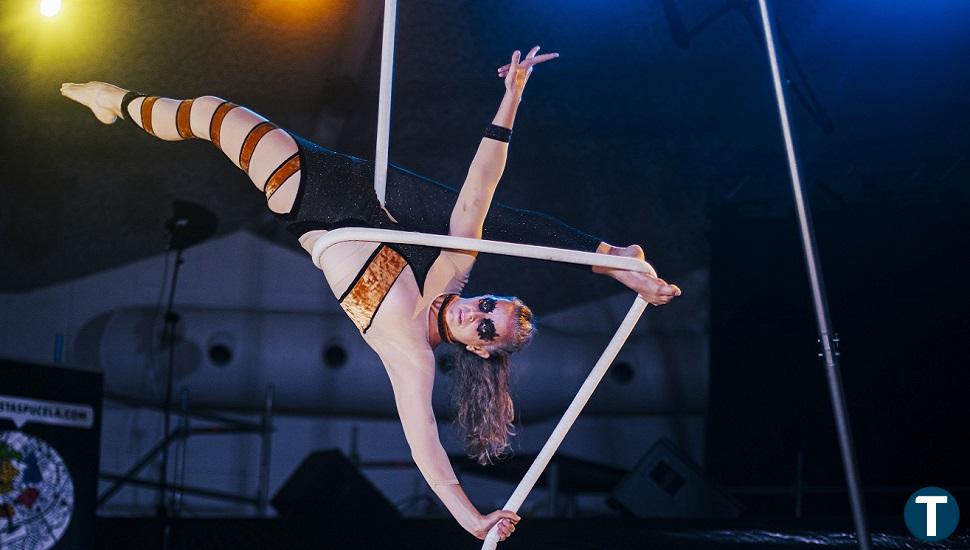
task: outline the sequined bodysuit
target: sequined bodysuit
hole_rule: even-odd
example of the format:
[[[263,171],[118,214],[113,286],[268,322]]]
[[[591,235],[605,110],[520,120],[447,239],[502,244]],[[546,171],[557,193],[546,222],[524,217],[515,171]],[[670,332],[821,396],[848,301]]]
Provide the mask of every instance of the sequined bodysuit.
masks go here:
[[[394,223],[381,208],[373,187],[374,165],[370,161],[337,153],[294,135],[301,155],[302,176],[296,200],[290,213],[276,216],[287,224],[288,231],[299,237],[312,230],[354,226],[415,231],[426,233],[447,234],[451,215],[458,195],[456,190],[394,165],[389,165],[385,205],[398,222]],[[591,251],[595,251],[600,240],[544,214],[493,203],[485,220],[483,239]],[[410,245],[386,245],[402,254],[414,271],[419,288],[422,292],[428,270],[439,254],[439,249]]]

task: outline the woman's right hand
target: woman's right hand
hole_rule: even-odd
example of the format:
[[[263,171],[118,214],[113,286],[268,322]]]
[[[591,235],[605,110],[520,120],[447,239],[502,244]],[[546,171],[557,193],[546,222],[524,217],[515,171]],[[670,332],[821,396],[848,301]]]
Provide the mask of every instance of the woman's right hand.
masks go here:
[[[557,58],[560,54],[554,53],[536,55],[539,49],[538,44],[528,52],[525,59],[521,59],[521,52],[517,50],[513,52],[510,63],[499,68],[497,72],[499,77],[504,79],[507,91],[511,93],[517,98],[521,97],[527,81],[532,72],[534,65]]]
[[[499,540],[503,541],[513,533],[516,525],[521,519],[516,513],[508,510],[496,510],[480,518],[479,522],[472,534],[481,540],[484,540],[491,528],[498,523]]]

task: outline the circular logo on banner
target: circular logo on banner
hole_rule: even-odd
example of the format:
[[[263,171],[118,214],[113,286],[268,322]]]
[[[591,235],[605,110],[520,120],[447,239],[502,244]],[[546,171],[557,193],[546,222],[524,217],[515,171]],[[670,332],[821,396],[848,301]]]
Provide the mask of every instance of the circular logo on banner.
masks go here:
[[[904,509],[904,519],[907,527],[913,536],[923,541],[938,541],[948,538],[955,530],[959,521],[959,507],[954,497],[944,489],[936,487],[926,487],[915,492],[908,499]]]
[[[0,435],[0,519],[4,525],[0,532],[0,548],[28,548],[42,550],[50,549],[62,536],[68,527],[74,507],[74,488],[69,472],[59,454],[43,440],[19,431],[2,431]]]

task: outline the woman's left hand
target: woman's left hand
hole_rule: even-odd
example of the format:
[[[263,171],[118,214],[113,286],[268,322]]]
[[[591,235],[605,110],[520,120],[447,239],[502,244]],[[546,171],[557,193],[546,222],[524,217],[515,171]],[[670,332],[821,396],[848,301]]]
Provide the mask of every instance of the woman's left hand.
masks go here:
[[[508,510],[496,510],[485,516],[480,516],[477,527],[471,530],[472,534],[483,541],[492,527],[497,525],[500,540],[503,541],[510,536],[515,530],[515,526],[522,519],[515,513]]]
[[[510,63],[498,69],[498,76],[504,78],[507,91],[514,93],[517,98],[521,96],[527,81],[535,65],[558,57],[559,53],[551,53],[540,55],[536,55],[540,47],[537,45],[529,51],[524,60],[521,59],[521,52],[517,50],[513,53]]]

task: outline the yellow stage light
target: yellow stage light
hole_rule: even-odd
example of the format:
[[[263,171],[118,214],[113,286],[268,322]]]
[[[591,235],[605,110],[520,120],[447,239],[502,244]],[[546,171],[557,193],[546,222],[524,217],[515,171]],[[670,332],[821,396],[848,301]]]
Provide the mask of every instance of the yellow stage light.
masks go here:
[[[40,5],[40,11],[43,16],[48,17],[52,17],[56,15],[60,12],[61,6],[61,0],[41,0]]]

